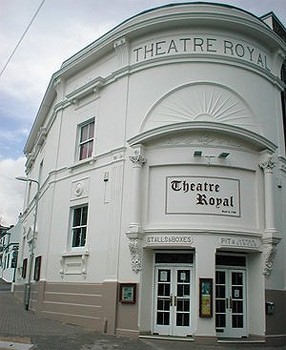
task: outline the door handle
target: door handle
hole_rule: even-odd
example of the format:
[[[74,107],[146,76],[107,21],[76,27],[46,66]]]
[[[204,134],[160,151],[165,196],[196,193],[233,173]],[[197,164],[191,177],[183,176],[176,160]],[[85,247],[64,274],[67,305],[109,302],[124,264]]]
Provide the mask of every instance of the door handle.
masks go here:
[[[233,304],[232,297],[230,297],[230,309],[234,308],[233,307]]]
[[[172,293],[170,296],[170,306],[177,306],[177,296],[174,296]]]

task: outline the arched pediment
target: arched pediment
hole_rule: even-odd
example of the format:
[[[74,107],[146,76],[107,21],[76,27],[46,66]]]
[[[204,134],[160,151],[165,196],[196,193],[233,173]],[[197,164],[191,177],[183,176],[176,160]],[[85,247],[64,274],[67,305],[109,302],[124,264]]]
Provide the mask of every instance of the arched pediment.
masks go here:
[[[202,121],[204,122],[191,122],[177,123],[163,126],[153,129],[145,131],[129,139],[128,142],[130,146],[134,146],[140,144],[148,146],[151,145],[160,144],[166,146],[175,146],[182,145],[189,146],[193,145],[212,146],[223,146],[231,148],[239,148],[250,149],[258,151],[267,150],[274,152],[277,148],[277,146],[262,136],[254,132],[235,126],[218,123]]]
[[[256,133],[261,134],[260,126],[255,121],[252,111],[245,101],[235,92],[230,89],[215,83],[200,82],[185,85],[175,89],[165,95],[154,104],[145,117],[139,132],[144,132],[156,128],[172,124],[188,122],[208,122],[224,124],[246,129]]]

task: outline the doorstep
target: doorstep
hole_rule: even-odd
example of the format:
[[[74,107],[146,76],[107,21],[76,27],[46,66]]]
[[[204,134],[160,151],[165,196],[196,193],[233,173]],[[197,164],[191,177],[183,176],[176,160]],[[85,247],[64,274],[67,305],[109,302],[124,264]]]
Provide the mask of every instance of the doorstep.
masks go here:
[[[219,338],[217,339],[217,343],[232,344],[265,344],[266,342],[264,338],[254,338],[250,337],[248,338]]]
[[[163,340],[174,341],[178,341],[193,342],[194,340],[195,339],[191,336],[184,337],[166,336],[154,334],[141,334],[140,333],[139,338],[146,339],[152,339]]]

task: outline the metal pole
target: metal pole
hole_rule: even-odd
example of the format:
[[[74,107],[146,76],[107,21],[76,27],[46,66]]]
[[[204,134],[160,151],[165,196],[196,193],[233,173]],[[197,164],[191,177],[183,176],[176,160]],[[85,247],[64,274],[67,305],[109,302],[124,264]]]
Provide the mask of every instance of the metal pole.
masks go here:
[[[11,286],[11,290],[12,294],[14,292],[16,276],[16,272],[18,260],[18,252],[19,246],[14,246],[13,249],[12,258],[14,258],[14,254],[13,256],[14,252],[15,254],[14,269],[13,274],[13,278]]]
[[[37,191],[35,197],[35,208],[34,217],[33,228],[31,244],[30,254],[28,272],[28,278],[27,282],[25,286],[24,301],[24,306],[26,310],[29,310],[30,299],[31,291],[31,285],[32,269],[34,257],[34,243],[36,231],[37,215],[38,208],[39,192],[39,182],[36,180],[28,178],[20,177],[16,177],[16,179],[23,181],[29,182],[33,182],[37,184]]]

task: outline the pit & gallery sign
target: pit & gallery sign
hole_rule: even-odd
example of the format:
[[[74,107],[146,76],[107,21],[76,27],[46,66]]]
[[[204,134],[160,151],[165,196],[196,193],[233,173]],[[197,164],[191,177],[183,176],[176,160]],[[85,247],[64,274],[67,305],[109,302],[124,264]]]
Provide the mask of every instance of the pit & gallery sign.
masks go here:
[[[170,176],[166,178],[166,202],[165,204],[166,214],[198,214],[221,215],[240,217],[240,183],[238,179],[210,177],[177,176]]]

